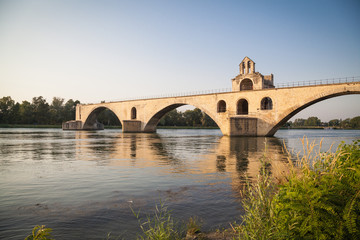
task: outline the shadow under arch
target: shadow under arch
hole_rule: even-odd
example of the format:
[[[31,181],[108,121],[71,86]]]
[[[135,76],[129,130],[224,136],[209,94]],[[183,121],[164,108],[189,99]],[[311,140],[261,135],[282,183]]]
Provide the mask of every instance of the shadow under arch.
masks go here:
[[[279,117],[280,121],[271,129],[267,135],[268,136],[273,136],[279,128],[285,124],[288,120],[301,111],[310,106],[319,102],[332,98],[345,95],[358,94],[360,94],[360,91],[346,91],[344,92],[334,93],[312,100],[297,108],[296,109],[289,112],[285,112],[284,114]]]
[[[171,104],[166,107],[155,113],[146,124],[144,128],[144,132],[155,132],[156,130],[156,128],[162,117],[169,112],[181,106],[188,105],[194,106],[195,107],[199,109],[203,112],[207,114],[217,125],[220,129],[221,131],[221,126],[211,114],[202,108],[192,104],[186,103],[174,103],[176,104]]]
[[[84,123],[83,128],[85,130],[98,130],[99,128],[99,124],[101,125],[103,124],[98,122],[98,118],[103,111],[107,110],[111,111],[116,118],[117,118],[121,125],[122,125],[122,122],[115,112],[111,109],[107,107],[103,106],[101,106],[92,110],[92,111],[88,116]]]

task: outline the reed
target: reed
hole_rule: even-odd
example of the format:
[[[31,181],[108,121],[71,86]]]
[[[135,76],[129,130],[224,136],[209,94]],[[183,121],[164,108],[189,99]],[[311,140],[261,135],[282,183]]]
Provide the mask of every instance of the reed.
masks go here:
[[[155,211],[153,216],[147,216],[145,220],[144,220],[139,217],[140,211],[136,212],[132,209],[133,212],[136,218],[138,219],[140,228],[143,234],[137,238],[139,239],[164,240],[172,240],[181,239],[181,233],[178,228],[171,214],[171,212],[164,203],[160,201],[160,204],[155,206]]]

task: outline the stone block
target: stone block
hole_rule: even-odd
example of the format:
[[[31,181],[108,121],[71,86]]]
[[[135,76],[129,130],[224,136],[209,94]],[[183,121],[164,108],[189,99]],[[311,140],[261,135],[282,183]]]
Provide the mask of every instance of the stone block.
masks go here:
[[[122,128],[124,133],[138,132],[142,132],[141,129],[141,121],[135,120],[125,120],[124,119]]]
[[[257,136],[257,118],[247,118],[234,117],[230,118],[230,136]]]

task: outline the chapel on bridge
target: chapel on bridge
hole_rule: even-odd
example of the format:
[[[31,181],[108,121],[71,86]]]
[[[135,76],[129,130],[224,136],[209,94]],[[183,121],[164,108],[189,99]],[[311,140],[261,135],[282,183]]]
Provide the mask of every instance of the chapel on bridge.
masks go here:
[[[239,65],[240,73],[240,74],[235,77],[232,81],[232,91],[254,90],[263,89],[274,88],[273,79],[273,74],[267,75],[263,75],[258,72],[255,72],[255,62],[250,59],[251,58],[245,57]]]

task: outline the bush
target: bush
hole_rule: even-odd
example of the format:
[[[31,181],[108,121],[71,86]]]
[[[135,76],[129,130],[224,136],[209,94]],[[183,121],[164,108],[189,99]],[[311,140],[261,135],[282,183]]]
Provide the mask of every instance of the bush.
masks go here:
[[[289,161],[291,170],[284,183],[280,184],[270,183],[270,177],[268,173],[262,173],[266,175],[259,178],[259,182],[244,192],[248,197],[242,202],[246,212],[243,218],[243,226],[239,227],[242,237],[249,239],[360,239],[360,141],[355,141],[352,145],[341,144],[335,153],[328,152],[324,153],[315,150],[315,144],[303,143],[306,150],[304,156],[298,159],[295,166]]]

